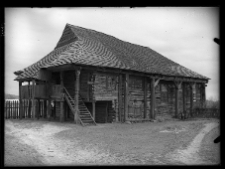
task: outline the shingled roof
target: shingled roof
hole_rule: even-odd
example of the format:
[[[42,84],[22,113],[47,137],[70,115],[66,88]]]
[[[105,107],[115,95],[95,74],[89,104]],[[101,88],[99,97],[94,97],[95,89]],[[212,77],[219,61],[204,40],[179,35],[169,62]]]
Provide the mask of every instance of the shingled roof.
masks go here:
[[[42,68],[48,68],[62,65],[71,64],[87,65],[110,68],[115,68],[119,69],[136,71],[145,73],[162,75],[184,77],[194,78],[207,80],[210,79],[186,68],[174,62],[151,49],[150,48],[141,46],[120,40],[112,36],[92,30],[79,27],[67,24],[59,41],[56,46],[54,50],[37,62],[22,70],[15,72],[17,76],[16,80],[28,79],[37,78],[38,71]]]

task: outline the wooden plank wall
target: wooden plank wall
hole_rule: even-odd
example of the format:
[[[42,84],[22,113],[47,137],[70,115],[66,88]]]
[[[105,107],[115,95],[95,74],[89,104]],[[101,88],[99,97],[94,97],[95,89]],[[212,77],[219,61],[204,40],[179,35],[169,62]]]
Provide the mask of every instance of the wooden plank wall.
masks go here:
[[[117,98],[118,94],[118,87],[117,82],[118,84],[118,79],[117,75],[106,73],[96,73],[95,82],[95,87],[94,85],[95,90],[94,93],[96,101],[101,100],[110,100],[119,99]]]

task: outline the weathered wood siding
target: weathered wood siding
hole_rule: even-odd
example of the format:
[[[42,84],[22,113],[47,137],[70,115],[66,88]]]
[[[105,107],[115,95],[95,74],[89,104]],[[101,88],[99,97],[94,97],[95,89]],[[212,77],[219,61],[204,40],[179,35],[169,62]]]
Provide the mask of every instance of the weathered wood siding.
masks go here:
[[[200,84],[196,84],[194,87],[194,92],[193,90],[194,95],[193,98],[194,96],[193,106],[194,108],[201,107],[200,103],[201,105],[201,85]]]
[[[105,100],[111,100],[118,99],[118,84],[117,86],[118,79],[117,75],[106,73],[96,73],[94,85],[94,93],[95,99],[96,101]]]
[[[129,100],[128,107],[129,111],[128,114],[128,118],[132,118],[139,119],[137,118],[143,119],[144,117],[144,78],[142,77],[134,76],[130,76],[129,79]],[[147,107],[146,117],[149,117],[150,105],[150,91],[149,84],[150,84],[148,80],[147,81]]]

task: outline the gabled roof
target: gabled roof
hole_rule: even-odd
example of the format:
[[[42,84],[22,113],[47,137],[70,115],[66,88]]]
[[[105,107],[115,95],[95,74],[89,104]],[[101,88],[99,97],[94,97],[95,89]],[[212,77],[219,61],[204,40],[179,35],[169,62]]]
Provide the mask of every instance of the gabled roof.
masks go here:
[[[23,72],[18,75],[19,70],[17,73],[18,77],[14,80],[34,78],[37,78],[37,72],[42,68],[48,68],[62,65],[71,64],[88,65],[101,67],[116,68],[125,70],[129,70],[146,73],[153,74],[173,76],[184,77],[188,77],[208,80],[208,78],[186,68],[178,64],[156,52],[150,48],[141,46],[120,40],[112,36],[92,30],[79,27],[67,24],[59,41],[53,51],[39,61],[24,69]]]

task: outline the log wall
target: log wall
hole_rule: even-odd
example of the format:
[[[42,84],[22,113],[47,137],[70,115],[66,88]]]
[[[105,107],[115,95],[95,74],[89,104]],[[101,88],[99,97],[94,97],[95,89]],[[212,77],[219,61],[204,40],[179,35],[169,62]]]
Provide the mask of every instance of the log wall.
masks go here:
[[[95,77],[94,87],[94,91],[95,99],[96,101],[105,100],[112,100],[117,99],[118,95],[118,87],[117,82],[118,84],[118,79],[117,75],[106,73],[97,73]]]

